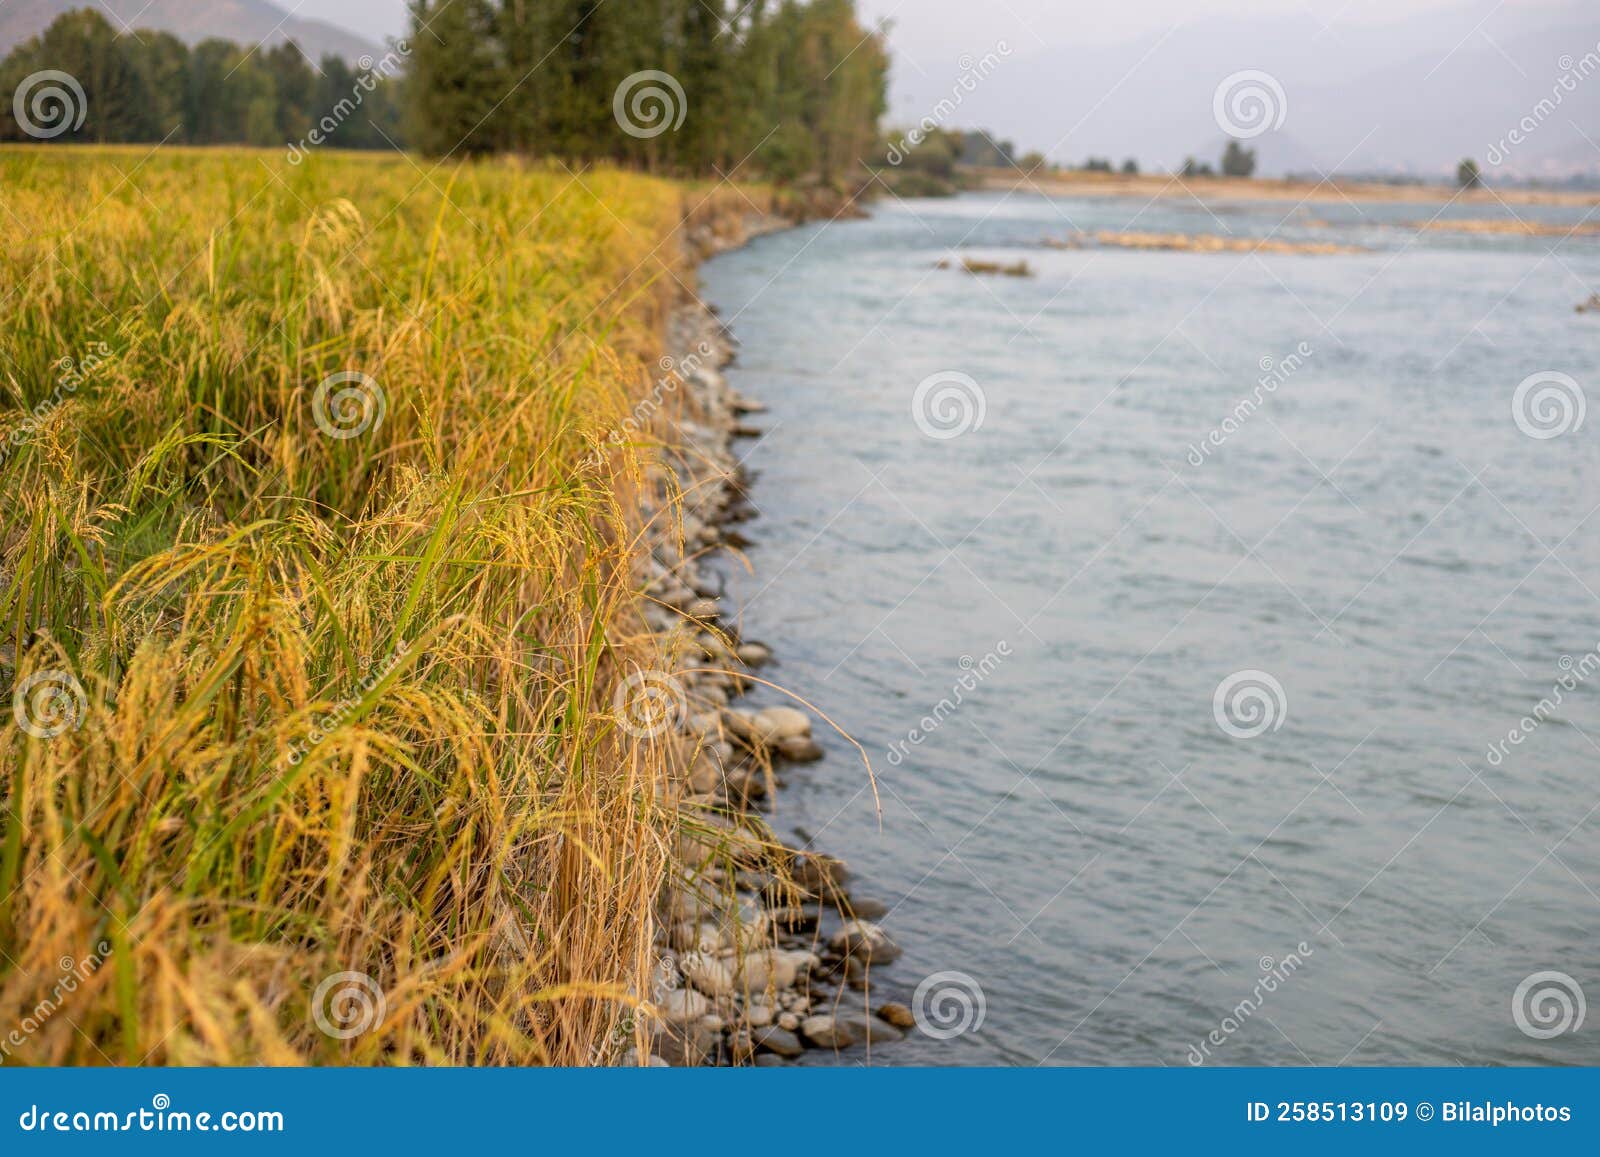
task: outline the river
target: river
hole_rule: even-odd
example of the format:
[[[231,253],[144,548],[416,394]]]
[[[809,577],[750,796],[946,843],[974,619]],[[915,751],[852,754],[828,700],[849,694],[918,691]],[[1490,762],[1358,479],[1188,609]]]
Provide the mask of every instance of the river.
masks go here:
[[[1600,315],[1573,309],[1600,286],[1600,237],[1468,235],[1416,229],[1419,219],[1509,217],[1496,206],[1097,199],[987,193],[873,205],[871,219],[821,224],[767,237],[705,266],[702,287],[743,344],[731,382],[768,405],[761,438],[740,444],[755,478],[750,570],[726,566],[744,634],[772,644],[782,662],[765,673],[823,708],[871,754],[883,813],[851,744],[818,728],[828,759],[788,771],[774,824],[850,861],[859,891],[892,907],[882,923],[906,951],[874,984],[906,1000],[924,977],[970,976],[958,1029],[873,1050],[875,1064],[1600,1064],[1600,1010],[1578,1031],[1540,1031],[1561,1009],[1536,999],[1554,971],[1600,1000],[1600,414],[1577,420],[1600,386]],[[1083,231],[1131,229],[1341,243],[1363,251],[1332,256],[1045,247]],[[1034,277],[978,277],[959,270],[961,258],[1030,264]],[[1584,210],[1517,208],[1529,220],[1577,223]]]

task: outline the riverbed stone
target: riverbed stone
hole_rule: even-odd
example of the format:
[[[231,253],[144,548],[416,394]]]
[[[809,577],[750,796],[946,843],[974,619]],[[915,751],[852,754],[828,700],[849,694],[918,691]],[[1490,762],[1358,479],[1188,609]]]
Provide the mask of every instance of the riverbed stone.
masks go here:
[[[791,862],[790,869],[795,884],[809,892],[827,892],[841,887],[849,876],[849,870],[844,861],[816,852],[796,853]]]
[[[689,988],[680,988],[667,993],[657,1002],[663,1017],[669,1024],[684,1025],[699,1020],[709,1014],[712,1006],[710,1000],[701,993]]]
[[[915,1018],[912,1010],[903,1003],[895,1002],[886,1002],[877,1009],[877,1014],[882,1020],[899,1029],[909,1029],[915,1025]]]
[[[850,958],[863,960],[875,964],[883,964],[891,962],[901,954],[901,950],[878,925],[863,919],[854,919],[844,923],[830,938],[830,947]]]
[[[810,736],[791,736],[779,740],[776,745],[776,752],[786,759],[797,763],[814,762],[824,757],[824,751]]]
[[[855,1042],[856,1037],[851,1026],[834,1016],[826,1014],[821,1014],[808,1017],[800,1025],[800,1032],[807,1042],[817,1047],[839,1049],[846,1048]]]
[[[758,1050],[773,1053],[786,1058],[798,1057],[803,1051],[804,1047],[794,1033],[780,1027],[770,1026],[752,1030],[750,1036]]]
[[[783,739],[808,736],[811,730],[811,721],[805,713],[794,708],[783,706],[770,706],[757,713],[753,722],[758,737],[770,744],[775,744]]]
[[[735,653],[740,661],[751,667],[759,667],[771,662],[772,652],[767,646],[758,642],[747,642],[741,644],[735,649]]]
[[[728,964],[708,954],[692,951],[678,962],[682,973],[697,990],[711,997],[720,997],[730,995],[734,992],[734,978],[733,971]]]
[[[877,920],[887,915],[889,911],[887,904],[872,898],[849,896],[839,905],[841,911],[847,911],[849,916],[865,920]]]
[[[872,1043],[899,1041],[904,1038],[904,1033],[898,1028],[881,1019],[869,1015],[864,1012],[852,1012],[839,1013],[835,1018],[839,1025],[849,1030],[857,1039]]]

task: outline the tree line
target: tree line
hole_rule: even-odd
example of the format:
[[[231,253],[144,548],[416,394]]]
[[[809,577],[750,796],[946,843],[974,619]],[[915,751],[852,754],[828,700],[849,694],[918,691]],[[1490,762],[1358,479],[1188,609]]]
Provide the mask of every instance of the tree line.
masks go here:
[[[878,149],[877,123],[886,106],[887,53],[878,34],[862,28],[852,0],[634,0],[628,3],[572,0],[412,0],[411,67],[407,82],[414,145],[427,154],[456,155],[508,151],[608,160],[669,172],[723,173],[748,166],[780,180],[816,176],[830,184],[847,178]]]
[[[315,65],[290,41],[265,49],[210,38],[191,47],[167,32],[121,32],[90,8],[67,12],[0,62],[0,126],[0,140],[276,145],[313,144],[356,149],[405,145],[435,156],[512,152],[620,162],[669,173],[753,171],[784,181],[814,176],[831,185],[854,179],[860,163],[879,151],[878,122],[886,106],[888,57],[880,35],[863,27],[851,0],[637,0],[410,0],[411,34],[379,60],[356,68],[332,55]]]
[[[0,66],[0,139],[71,142],[287,145],[320,131],[331,148],[386,148],[405,139],[401,103],[393,80],[380,76],[392,54],[362,70],[333,55],[325,56],[316,68],[293,42],[254,48],[211,38],[190,47],[172,34],[144,29],[121,34],[96,10],[78,9],[60,15],[43,33],[12,49]],[[358,104],[361,115],[336,116],[334,111]]]

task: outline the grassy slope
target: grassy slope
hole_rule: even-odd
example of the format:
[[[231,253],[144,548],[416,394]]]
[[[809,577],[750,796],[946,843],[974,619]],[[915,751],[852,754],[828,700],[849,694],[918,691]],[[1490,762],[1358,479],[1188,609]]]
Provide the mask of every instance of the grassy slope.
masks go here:
[[[0,196],[9,242],[0,256],[0,507],[1,690],[46,670],[81,684],[85,707],[58,737],[37,739],[0,714],[5,809],[0,854],[0,1009],[33,1009],[103,939],[112,951],[9,1056],[25,1063],[586,1062],[650,958],[650,914],[674,824],[667,754],[623,736],[611,721],[611,691],[638,650],[628,575],[629,487],[642,451],[627,447],[600,466],[591,449],[645,387],[673,280],[683,189],[635,175],[499,164],[426,171],[399,157],[317,156],[295,168],[274,152],[34,148],[0,151]],[[312,1003],[319,980],[347,969],[367,974],[385,994],[381,1024],[347,1041],[317,1029]],[[344,369],[369,374],[384,394],[382,422],[349,439],[324,435],[312,410],[317,383]],[[61,360],[100,362],[67,390]],[[324,1012],[360,1014],[325,994]],[[71,702],[35,699],[35,716]]]

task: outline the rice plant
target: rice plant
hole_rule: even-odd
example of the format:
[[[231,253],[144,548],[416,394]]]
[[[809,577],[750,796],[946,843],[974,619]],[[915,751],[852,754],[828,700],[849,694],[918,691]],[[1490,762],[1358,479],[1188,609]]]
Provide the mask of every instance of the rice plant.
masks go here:
[[[594,452],[648,384],[663,319],[687,273],[673,237],[689,197],[682,186],[626,173],[501,162],[434,167],[399,156],[313,155],[297,165],[266,151],[18,147],[0,151],[0,194],[10,242],[0,254],[0,677],[4,810],[0,843],[0,1010],[24,1029],[2,1044],[0,1062],[36,1064],[585,1064],[650,966],[653,908],[676,832],[674,749],[628,737],[613,721],[611,695],[630,664],[649,663],[630,568],[640,522],[631,494],[648,449],[629,444]]]

